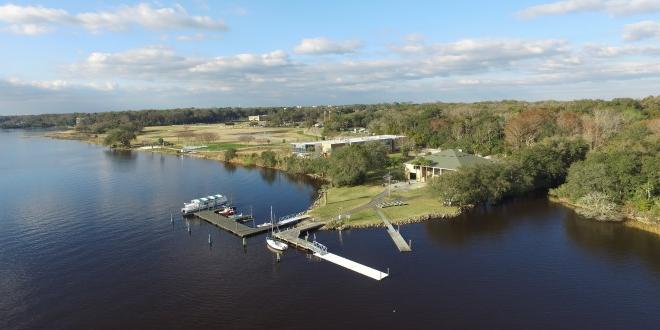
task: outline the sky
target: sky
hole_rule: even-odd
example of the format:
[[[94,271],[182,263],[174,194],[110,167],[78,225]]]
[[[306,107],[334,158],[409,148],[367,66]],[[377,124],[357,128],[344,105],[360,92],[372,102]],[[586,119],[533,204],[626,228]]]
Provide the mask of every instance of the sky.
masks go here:
[[[237,1],[121,2],[92,0],[88,1],[20,1],[0,3],[0,115],[104,111],[187,107],[276,106],[395,102],[466,102],[507,99],[534,100],[632,97],[637,98],[660,94],[660,0],[412,1]]]

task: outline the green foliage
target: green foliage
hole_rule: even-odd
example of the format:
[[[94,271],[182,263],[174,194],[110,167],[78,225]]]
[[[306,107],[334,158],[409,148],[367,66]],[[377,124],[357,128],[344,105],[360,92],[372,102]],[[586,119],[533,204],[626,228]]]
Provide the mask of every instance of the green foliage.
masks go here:
[[[329,172],[334,184],[338,186],[345,186],[356,185],[364,182],[370,164],[365,148],[359,145],[351,145],[339,149],[333,153],[330,162]]]
[[[268,167],[275,167],[277,164],[277,158],[275,152],[271,151],[262,151],[260,155],[260,159],[263,166]]]
[[[636,212],[657,217],[660,212],[660,181],[660,142],[643,125],[633,124],[615,136],[605,145],[597,151],[591,152],[584,161],[580,161],[573,163],[568,172],[567,182],[552,192],[558,196],[566,198],[578,204],[583,204],[591,201],[593,196],[607,196],[608,202],[614,203],[618,209],[626,207]],[[600,205],[594,201],[593,205]]]
[[[329,173],[334,184],[338,186],[345,186],[356,185],[364,182],[369,171],[378,171],[386,168],[389,163],[389,159],[387,149],[380,143],[369,143],[362,145],[352,145],[340,148],[332,153],[329,164]]]
[[[587,150],[586,142],[579,140],[554,139],[556,140],[548,140],[541,144],[519,150],[506,160],[475,166],[464,167],[455,172],[449,172],[433,179],[430,184],[432,191],[435,191],[438,197],[447,204],[461,206],[483,204],[495,204],[507,197],[520,196],[539,189],[547,189],[563,183],[568,168],[572,162],[583,158]]]
[[[431,180],[430,187],[445,204],[462,206],[479,204],[483,203],[494,204],[502,200],[511,189],[511,183],[506,166],[498,163],[491,164],[482,164],[463,168],[455,172],[448,172]]]
[[[131,141],[136,138],[136,132],[134,128],[130,127],[120,127],[108,131],[104,140],[105,145],[114,147],[121,146],[127,148],[131,146]]]
[[[237,150],[231,146],[224,151],[224,159],[225,161],[229,161],[235,158],[237,154]]]

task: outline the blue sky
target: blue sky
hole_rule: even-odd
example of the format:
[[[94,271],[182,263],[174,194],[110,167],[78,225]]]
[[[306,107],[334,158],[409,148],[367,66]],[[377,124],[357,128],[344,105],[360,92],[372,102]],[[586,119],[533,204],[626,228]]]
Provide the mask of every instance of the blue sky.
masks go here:
[[[0,115],[81,111],[90,112],[129,109],[183,107],[297,105],[391,102],[464,101],[511,99],[525,100],[636,97],[657,94],[660,80],[660,0],[466,1],[411,1],[391,2],[359,1],[213,1],[196,0],[176,2],[40,1],[0,3]]]

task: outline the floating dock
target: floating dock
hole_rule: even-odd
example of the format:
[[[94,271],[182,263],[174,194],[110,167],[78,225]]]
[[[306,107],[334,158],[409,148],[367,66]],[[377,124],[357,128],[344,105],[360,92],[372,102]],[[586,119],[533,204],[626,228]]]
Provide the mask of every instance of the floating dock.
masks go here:
[[[379,281],[388,276],[388,274],[358,263],[337,255],[328,252],[326,247],[316,241],[312,242],[299,237],[302,232],[318,228],[326,224],[322,222],[309,222],[307,224],[289,229],[284,231],[273,233],[273,236],[293,246],[304,250],[313,252],[314,255],[322,259],[369,277]]]
[[[400,252],[411,252],[412,250],[408,243],[404,239],[400,233],[396,230],[394,228],[389,220],[385,214],[378,208],[374,208],[374,209],[381,219],[385,224],[387,228],[387,231],[390,236]]]
[[[369,277],[376,280],[381,280],[389,275],[388,274],[369,267],[358,263],[337,255],[330,253],[314,253],[314,255],[320,258],[356,272]]]
[[[217,214],[212,210],[205,210],[203,211],[195,212],[194,215],[199,218],[206,221],[231,233],[242,238],[267,232],[271,230],[271,226],[255,227],[251,227],[241,223],[239,221]],[[302,214],[290,219],[294,219],[294,221],[287,224],[291,224],[309,218],[309,216]],[[278,228],[277,224],[274,228]]]

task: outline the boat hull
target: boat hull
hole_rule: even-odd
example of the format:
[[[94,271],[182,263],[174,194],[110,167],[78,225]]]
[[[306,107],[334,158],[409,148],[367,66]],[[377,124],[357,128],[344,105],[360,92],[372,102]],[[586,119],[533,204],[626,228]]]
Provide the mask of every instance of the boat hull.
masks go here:
[[[288,245],[282,242],[277,241],[272,239],[267,239],[266,242],[268,247],[274,250],[279,251],[284,251],[284,250],[288,249]]]

